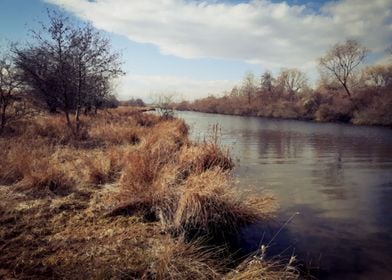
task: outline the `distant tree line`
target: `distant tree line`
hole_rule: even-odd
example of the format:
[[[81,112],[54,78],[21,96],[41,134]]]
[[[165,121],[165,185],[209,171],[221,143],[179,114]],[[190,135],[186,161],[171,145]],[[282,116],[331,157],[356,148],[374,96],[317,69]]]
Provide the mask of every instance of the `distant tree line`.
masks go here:
[[[31,31],[31,39],[26,45],[20,46],[14,44],[8,53],[2,54],[0,58],[0,133],[4,130],[5,126],[17,115],[16,104],[29,102],[44,108],[53,113],[62,112],[70,129],[77,134],[81,125],[81,114],[95,113],[100,108],[118,106],[118,101],[112,93],[112,80],[124,74],[121,68],[121,62],[119,53],[112,51],[110,41],[88,23],[74,23],[62,13],[52,11],[48,12],[49,22],[47,26],[42,24],[39,30]]]
[[[230,91],[219,97],[211,96],[191,102],[184,101],[173,105],[180,110],[191,110],[214,113],[282,118],[304,119],[321,121],[344,122],[349,122],[357,124],[364,124],[392,126],[392,50],[389,50],[390,58],[389,62],[382,65],[371,65],[364,68],[362,64],[369,50],[354,40],[349,40],[332,46],[318,61],[320,77],[315,88],[310,87],[305,73],[295,68],[282,69],[275,77],[270,71],[266,71],[257,79],[253,73],[246,74],[241,85],[235,87]]]
[[[119,103],[123,106],[130,106],[141,107],[145,107],[145,104],[143,100],[139,98],[131,98],[131,99],[123,101],[122,101]]]

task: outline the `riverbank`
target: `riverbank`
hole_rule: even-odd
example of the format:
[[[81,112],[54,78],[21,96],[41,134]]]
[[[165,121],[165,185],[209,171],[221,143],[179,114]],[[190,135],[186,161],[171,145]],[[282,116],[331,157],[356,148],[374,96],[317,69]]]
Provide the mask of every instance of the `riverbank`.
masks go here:
[[[251,100],[248,100],[245,95],[227,95],[219,97],[211,96],[190,102],[185,101],[178,103],[173,103],[172,107],[177,110],[184,111],[192,111],[208,113],[215,113],[227,115],[244,116],[250,116],[283,119],[308,120],[318,122],[347,123],[357,125],[367,125],[388,127],[392,128],[392,116],[390,108],[392,104],[392,99],[390,95],[390,89],[384,89],[376,91],[372,89],[365,89],[357,91],[352,99],[348,98],[341,93],[340,94],[323,90],[311,92],[290,98],[284,95],[271,96],[262,91],[257,93],[257,97],[253,96]]]
[[[255,117],[276,120],[290,120],[311,122],[318,123],[331,123],[351,125],[358,126],[368,126],[386,128],[392,128],[392,124],[388,123],[383,123],[373,122],[362,120],[356,120],[353,122],[348,121],[344,121],[337,119],[326,120],[320,119],[315,119],[308,116],[302,116],[290,114],[284,114],[286,113],[278,114],[262,114],[255,112],[246,113],[242,112],[213,112],[206,110],[200,110],[183,108],[179,108],[175,106],[175,111],[204,113],[222,115],[230,116],[249,117]]]
[[[97,116],[83,116],[83,129],[76,137],[70,132],[61,116],[42,116],[20,123],[0,139],[0,214],[0,276],[9,279],[49,279],[250,279],[256,277],[272,279],[297,279],[298,274],[293,266],[293,259],[285,263],[272,263],[265,260],[265,248],[241,262],[233,261],[224,241],[236,233],[241,226],[268,218],[274,209],[271,197],[247,198],[241,199],[230,181],[229,172],[233,164],[227,153],[219,147],[215,138],[198,144],[189,140],[187,126],[179,119],[161,117],[133,111],[128,107],[100,112]]]
[[[277,222],[277,228],[288,220],[296,212],[300,213],[282,230],[269,250],[271,255],[280,255],[284,250],[288,256],[295,250],[295,255],[310,267],[316,269],[310,273],[318,279],[376,278],[381,279],[388,279],[392,272],[389,264],[392,256],[390,235],[392,223],[383,215],[390,210],[390,204],[386,203],[391,197],[392,156],[390,146],[392,139],[392,130],[385,128],[332,123],[323,123],[253,117],[244,117],[192,112],[176,112],[191,127],[190,139],[202,139],[207,134],[212,124],[219,123],[221,134],[220,142],[224,145],[230,146],[230,154],[236,163],[232,173],[240,185],[257,195],[272,191],[279,202],[279,208],[274,216],[273,223]],[[261,239],[270,240],[277,230],[267,230],[264,223],[257,226],[252,226],[243,231],[241,235],[243,241],[241,247],[247,248],[251,251],[256,250]]]

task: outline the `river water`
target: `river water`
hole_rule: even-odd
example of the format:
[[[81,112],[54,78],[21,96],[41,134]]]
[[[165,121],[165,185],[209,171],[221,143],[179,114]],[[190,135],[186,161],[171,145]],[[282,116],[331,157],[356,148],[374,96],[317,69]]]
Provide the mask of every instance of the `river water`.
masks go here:
[[[383,128],[335,124],[221,115],[192,112],[178,112],[178,116],[184,119],[190,127],[192,139],[200,140],[211,134],[211,126],[219,124],[221,144],[227,147],[236,164],[233,175],[238,185],[249,193],[273,193],[279,204],[279,209],[272,225],[258,224],[243,229],[239,237],[239,244],[245,252],[256,250],[260,244],[268,245],[270,254],[282,259],[289,258],[293,253],[301,261],[299,266],[303,273],[322,279],[392,279],[392,129]]]

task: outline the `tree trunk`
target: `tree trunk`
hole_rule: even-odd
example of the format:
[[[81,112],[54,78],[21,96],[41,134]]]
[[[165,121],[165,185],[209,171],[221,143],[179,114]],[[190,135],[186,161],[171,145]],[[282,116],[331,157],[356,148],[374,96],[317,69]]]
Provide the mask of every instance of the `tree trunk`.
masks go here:
[[[6,122],[6,106],[2,106],[1,115],[0,131],[0,133],[1,135],[4,130]]]
[[[352,98],[352,96],[346,84],[344,83],[343,82],[343,86],[347,94],[347,97],[348,95],[350,101],[352,102],[354,111],[358,111],[359,109],[359,108],[356,101]]]
[[[65,110],[64,112],[66,119],[68,127],[72,130],[73,133],[73,131],[72,124],[70,119],[68,110]]]
[[[78,134],[80,129],[80,109],[81,109],[80,105],[78,105],[76,111],[75,115],[76,125],[76,134]]]
[[[343,82],[343,86],[350,100],[352,100],[351,94],[346,84],[344,83]]]

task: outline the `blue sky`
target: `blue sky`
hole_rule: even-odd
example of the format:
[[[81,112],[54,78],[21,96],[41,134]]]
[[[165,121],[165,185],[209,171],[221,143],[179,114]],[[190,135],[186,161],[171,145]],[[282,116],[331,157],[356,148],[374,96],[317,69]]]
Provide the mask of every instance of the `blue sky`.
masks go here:
[[[284,2],[263,0],[245,1],[233,0],[221,1],[157,0],[143,1],[111,0],[0,0],[0,45],[4,47],[10,41],[25,42],[28,38],[28,30],[38,28],[38,21],[47,22],[46,9],[63,9],[75,19],[91,21],[93,25],[105,32],[112,40],[114,49],[122,51],[125,69],[127,75],[117,82],[117,91],[120,98],[139,97],[146,99],[161,93],[175,93],[179,98],[192,99],[210,94],[218,94],[240,83],[245,73],[251,71],[258,76],[267,69],[277,73],[284,67],[298,68],[307,73],[313,83],[317,78],[316,59],[332,45],[346,39],[356,39],[372,50],[371,62],[384,59],[386,48],[392,44],[392,1],[384,0],[355,0],[323,1],[293,0]]]

